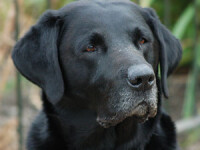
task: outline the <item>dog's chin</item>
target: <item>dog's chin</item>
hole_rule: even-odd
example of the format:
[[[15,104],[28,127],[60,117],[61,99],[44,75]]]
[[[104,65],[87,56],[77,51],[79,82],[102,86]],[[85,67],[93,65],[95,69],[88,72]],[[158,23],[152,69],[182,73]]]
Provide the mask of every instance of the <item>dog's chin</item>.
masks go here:
[[[115,113],[117,114],[111,117],[105,116],[107,117],[102,117],[98,116],[97,119],[98,124],[104,128],[108,128],[116,125],[122,122],[127,118],[133,118],[136,124],[137,123],[144,123],[150,118],[152,118],[156,116],[157,112],[157,106],[152,107],[152,106],[147,105],[147,103],[143,102],[140,104],[139,104],[133,109],[127,112],[123,113]]]

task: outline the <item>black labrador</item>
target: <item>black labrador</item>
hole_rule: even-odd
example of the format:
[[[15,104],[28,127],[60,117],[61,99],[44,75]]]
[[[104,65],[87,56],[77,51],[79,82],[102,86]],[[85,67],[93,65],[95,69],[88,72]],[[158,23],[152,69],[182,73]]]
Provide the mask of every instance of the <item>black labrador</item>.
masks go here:
[[[167,76],[171,74],[180,60],[182,52],[180,43],[161,23],[153,10],[149,8],[142,8],[135,4],[129,1],[86,1],[74,2],[58,10],[50,10],[44,13],[40,19],[16,45],[12,55],[13,60],[18,70],[28,79],[40,87],[43,92],[43,108],[37,118],[33,123],[28,137],[27,150],[173,150],[177,149],[175,127],[169,116],[162,111],[161,104],[162,93],[168,98],[167,81]]]

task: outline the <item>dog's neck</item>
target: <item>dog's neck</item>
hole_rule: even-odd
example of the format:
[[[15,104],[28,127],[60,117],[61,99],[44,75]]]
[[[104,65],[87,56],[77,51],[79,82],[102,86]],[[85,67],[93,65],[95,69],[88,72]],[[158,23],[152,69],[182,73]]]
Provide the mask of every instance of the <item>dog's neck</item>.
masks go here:
[[[140,143],[140,141],[144,141],[145,138],[147,142],[153,132],[153,128],[152,128],[157,121],[157,117],[149,120],[143,124],[139,124],[133,117],[128,118],[114,127],[106,128],[101,127],[96,121],[96,114],[89,110],[82,110],[76,111],[68,109],[57,109],[51,104],[50,104],[45,96],[43,96],[45,114],[47,114],[48,120],[52,123],[49,123],[49,128],[53,128],[58,134],[54,136],[59,136],[59,139],[62,138],[63,142],[67,147],[79,149],[93,148],[94,149],[116,149],[116,147],[119,149],[125,147],[129,147],[139,149],[139,147],[143,149],[144,143]],[[106,145],[106,148],[103,146]],[[123,144],[126,143],[126,145]],[[107,146],[110,145],[110,147]]]

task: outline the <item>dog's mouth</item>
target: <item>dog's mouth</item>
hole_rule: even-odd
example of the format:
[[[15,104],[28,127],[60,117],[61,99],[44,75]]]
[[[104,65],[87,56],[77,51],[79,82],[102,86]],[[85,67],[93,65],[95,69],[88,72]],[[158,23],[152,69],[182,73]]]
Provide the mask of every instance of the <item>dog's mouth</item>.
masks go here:
[[[99,116],[97,117],[97,121],[99,124],[100,125],[105,128],[110,128],[108,127],[114,126],[118,124],[124,120],[129,117],[134,117],[137,123],[142,123],[146,122],[149,118],[152,118],[156,116],[157,112],[157,104],[155,105],[151,105],[146,103],[148,102],[142,102],[140,103],[132,109],[126,112],[121,112],[117,113],[111,117],[103,117]]]

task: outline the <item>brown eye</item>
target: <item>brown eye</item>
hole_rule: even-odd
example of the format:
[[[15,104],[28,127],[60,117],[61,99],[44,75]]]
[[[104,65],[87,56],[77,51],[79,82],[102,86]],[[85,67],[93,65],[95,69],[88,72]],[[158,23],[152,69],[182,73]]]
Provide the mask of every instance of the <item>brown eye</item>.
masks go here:
[[[94,45],[90,45],[86,48],[86,52],[92,52],[96,51],[96,47],[92,46]]]
[[[140,45],[142,45],[146,43],[148,41],[146,39],[142,38],[141,38],[139,42]]]

